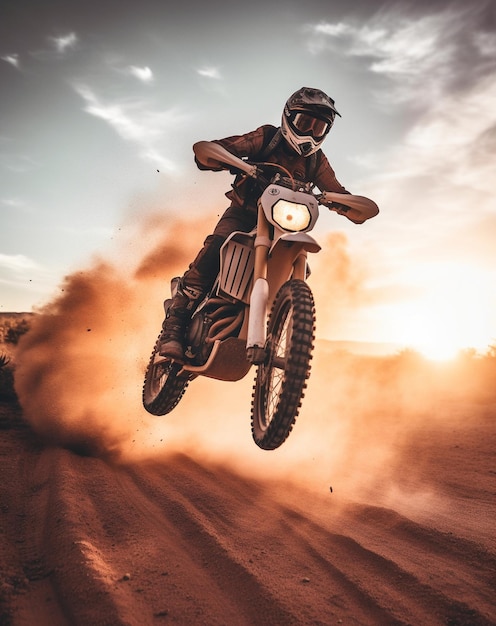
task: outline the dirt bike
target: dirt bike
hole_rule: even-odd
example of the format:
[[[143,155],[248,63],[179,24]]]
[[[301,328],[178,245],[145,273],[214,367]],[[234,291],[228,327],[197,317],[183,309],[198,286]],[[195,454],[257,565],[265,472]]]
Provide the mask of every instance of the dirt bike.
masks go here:
[[[308,276],[307,253],[317,253],[322,247],[307,233],[315,227],[319,214],[319,204],[346,212],[351,207],[360,209],[376,205],[372,200],[359,196],[329,192],[315,194],[312,190],[313,185],[295,180],[288,171],[272,163],[252,164],[233,155],[218,144],[209,143],[208,156],[213,161],[219,162],[232,172],[243,172],[261,185],[256,228],[251,232],[234,232],[227,238],[220,251],[220,271],[212,289],[195,310],[185,336],[185,359],[180,363],[159,355],[161,333],[156,342],[145,375],[142,398],[145,409],[153,415],[165,415],[174,409],[182,398],[189,383],[199,375],[226,381],[237,381],[245,377],[252,366],[257,367],[252,397],[252,436],[258,447],[267,450],[276,449],[287,439],[297,418],[310,372],[315,333],[315,307],[312,293],[306,281]],[[180,279],[175,277],[171,284],[172,297]],[[269,168],[279,168],[277,172],[268,177]],[[166,300],[164,306],[166,314],[172,300]]]

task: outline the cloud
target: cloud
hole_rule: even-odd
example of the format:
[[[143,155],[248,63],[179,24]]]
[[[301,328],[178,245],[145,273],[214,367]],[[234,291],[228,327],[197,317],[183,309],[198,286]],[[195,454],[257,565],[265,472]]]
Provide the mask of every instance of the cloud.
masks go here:
[[[147,66],[144,67],[130,66],[129,69],[130,74],[134,76],[143,82],[148,83],[154,81],[154,76],[152,70]]]
[[[494,195],[493,181],[496,177],[496,164],[494,157],[496,150],[496,113],[493,105],[496,100],[496,80],[491,76],[483,78],[455,100],[448,94],[437,100],[409,131],[402,145],[394,148],[394,156],[388,165],[388,178],[399,180],[413,179],[425,189],[427,180],[430,180],[428,187],[431,193],[438,188],[455,190],[459,200],[454,207],[450,207],[450,213],[457,207],[462,208],[464,198],[477,192],[481,195],[478,205],[479,209],[490,204]]]
[[[14,173],[23,173],[31,171],[39,167],[39,163],[29,156],[25,155],[5,153],[0,153],[0,167]]]
[[[496,250],[492,244],[496,227],[493,181],[496,177],[496,37],[487,31],[480,13],[472,5],[470,11],[452,9],[413,18],[398,12],[380,13],[363,25],[351,23],[320,24],[313,27],[313,36],[320,46],[313,54],[327,54],[330,49],[352,61],[367,64],[369,86],[381,85],[383,98],[394,105],[395,113],[401,115],[413,105],[417,107],[415,119],[401,139],[386,152],[374,155],[375,168],[369,167],[364,192],[378,202],[382,213],[364,232],[378,232],[378,241],[388,243],[372,254],[377,301],[367,313],[378,320],[377,329],[384,319],[383,340],[396,340],[420,333],[422,324],[439,334],[457,335],[458,344],[480,346],[494,334],[495,316],[494,297],[489,286],[496,281]],[[353,254],[360,254],[361,231],[349,239]],[[367,155],[360,155],[361,162],[374,164]],[[374,246],[369,235],[366,245]]]
[[[64,53],[67,49],[74,48],[78,40],[78,36],[73,32],[71,32],[66,35],[57,37],[50,37],[50,41],[52,42],[56,49],[60,53]]]
[[[20,68],[19,55],[16,53],[12,53],[14,54],[10,54],[0,57],[1,59],[2,60],[10,64],[14,67],[18,69]]]
[[[430,102],[448,89],[454,91],[495,70],[496,36],[487,32],[484,19],[486,3],[479,2],[468,6],[452,5],[440,11],[418,15],[406,13],[404,7],[379,11],[365,23],[352,21],[334,23],[322,22],[305,26],[305,31],[309,34],[308,49],[313,55],[322,54],[329,50],[336,54],[365,61],[370,72],[389,81],[389,88],[382,87],[375,94],[384,104],[396,105],[402,103],[411,106],[429,106]]]
[[[340,22],[336,24],[331,24],[323,22],[316,25],[312,28],[313,32],[317,35],[321,34],[325,36],[338,37],[352,33],[354,29],[350,26]],[[322,44],[322,39],[320,42],[316,42],[316,46],[313,50],[317,52],[319,47],[319,43]]]
[[[24,255],[19,254],[15,255],[9,255],[0,253],[0,268],[15,272],[19,272],[20,273],[28,271],[37,270],[41,269],[39,265],[35,261]]]
[[[377,318],[398,322],[384,329],[384,337],[420,336],[422,322],[439,336],[458,337],[458,345],[481,347],[492,338],[496,322],[493,290],[489,287],[496,282],[496,250],[493,243],[496,230],[493,181],[496,177],[496,112],[493,105],[496,100],[496,82],[493,76],[483,77],[455,98],[447,92],[430,106],[406,135],[403,142],[395,146],[380,164],[380,174],[367,180],[367,193],[377,201],[382,212],[372,227],[380,230],[380,240],[387,243],[374,258],[375,277],[378,294],[394,293],[394,285],[400,285],[405,292],[396,292],[396,302],[384,299],[382,309],[377,302]],[[424,291],[415,293],[421,286]]]
[[[474,35],[474,43],[480,52],[481,56],[491,58],[496,58],[496,34],[494,33],[481,32]]]
[[[26,203],[22,200],[18,198],[14,197],[3,197],[5,198],[0,198],[0,203],[9,208],[16,209],[21,209],[25,207]]]
[[[210,79],[217,80],[222,80],[222,77],[218,68],[214,67],[203,67],[205,68],[198,69],[197,72],[200,76]]]
[[[219,69],[213,66],[205,66],[196,70],[196,72],[200,77],[200,84],[202,88],[209,92],[225,97],[227,94],[225,82]]]
[[[140,157],[164,169],[174,170],[174,164],[161,153],[159,145],[168,131],[174,129],[186,119],[185,115],[179,113],[173,109],[158,111],[150,109],[148,103],[139,100],[107,101],[101,98],[89,87],[82,85],[76,85],[75,90],[84,100],[86,104],[84,110],[88,113],[107,122],[123,140],[134,142],[140,149]]]
[[[173,162],[162,154],[160,151],[150,146],[142,150],[141,156],[144,160],[154,164],[160,171],[165,170],[171,171],[175,170],[175,166]]]

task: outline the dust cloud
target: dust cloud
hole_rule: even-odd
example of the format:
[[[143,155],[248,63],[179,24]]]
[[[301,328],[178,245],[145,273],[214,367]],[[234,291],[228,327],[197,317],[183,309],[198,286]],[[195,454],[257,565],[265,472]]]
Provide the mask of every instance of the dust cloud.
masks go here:
[[[18,344],[15,387],[26,418],[37,432],[49,441],[117,459],[126,456],[126,451],[133,442],[143,441],[147,432],[152,439],[158,436],[156,431],[157,420],[151,420],[141,407],[141,387],[144,371],[163,318],[162,301],[170,295],[169,279],[183,271],[202,243],[197,231],[206,232],[209,227],[208,218],[203,223],[175,220],[172,225],[162,217],[153,215],[136,226],[131,225],[122,231],[120,247],[111,259],[95,258],[89,267],[66,277],[56,297],[37,312],[29,331]]]
[[[40,311],[18,346],[15,386],[25,416],[36,432],[53,444],[67,446],[81,453],[98,455],[114,463],[154,462],[179,451],[204,461],[222,464],[255,478],[285,478],[319,491],[364,494],[379,484],[393,494],[401,477],[401,455],[410,437],[431,419],[445,420],[448,429],[454,418],[442,399],[448,387],[446,376],[413,354],[367,357],[336,351],[331,342],[317,340],[311,374],[299,418],[289,439],[277,451],[267,452],[259,450],[251,440],[250,413],[254,368],[243,381],[232,383],[200,378],[192,382],[183,400],[171,414],[163,417],[151,417],[141,406],[141,391],[145,369],[163,318],[162,300],[169,295],[169,279],[183,272],[217,219],[212,215],[202,221],[175,220],[173,224],[159,216],[153,216],[128,230],[113,258],[95,259],[88,268],[67,276],[57,296]],[[362,265],[349,257],[345,235],[333,232],[326,243],[311,278],[316,297],[318,322],[338,321],[343,309],[366,300]]]
[[[348,241],[346,235],[339,231],[334,231],[327,234],[326,238],[321,241],[322,250],[318,255],[309,257],[309,262],[312,273],[309,282],[313,291],[317,307],[318,325],[317,332],[318,336],[339,336],[339,331],[343,323],[345,316],[353,315],[353,310],[360,306],[368,305],[370,297],[366,288],[368,275],[366,265],[362,259],[351,256],[348,250]]]

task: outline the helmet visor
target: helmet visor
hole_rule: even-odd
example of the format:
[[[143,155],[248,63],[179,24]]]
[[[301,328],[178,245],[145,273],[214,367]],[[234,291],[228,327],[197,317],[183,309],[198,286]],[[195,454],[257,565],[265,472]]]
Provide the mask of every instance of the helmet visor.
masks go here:
[[[302,136],[307,136],[311,135],[314,139],[319,140],[323,138],[329,131],[332,126],[332,121],[322,119],[303,112],[297,111],[292,113],[291,113],[289,121],[295,133]]]

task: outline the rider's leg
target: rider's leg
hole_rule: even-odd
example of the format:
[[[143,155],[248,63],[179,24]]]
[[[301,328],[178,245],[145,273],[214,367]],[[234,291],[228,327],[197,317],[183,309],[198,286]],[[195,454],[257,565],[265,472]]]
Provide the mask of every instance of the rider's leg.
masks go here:
[[[160,355],[181,361],[184,355],[184,341],[186,328],[197,305],[211,288],[219,267],[219,252],[225,238],[217,235],[210,235],[206,239],[202,248],[188,270],[181,279],[177,290],[173,298],[164,321],[160,351]]]
[[[180,281],[177,290],[167,311],[166,317],[163,323],[163,327],[160,350],[159,351],[161,355],[177,360],[181,360],[184,355],[184,336],[187,324],[191,316],[192,311],[201,297],[201,293],[192,290],[186,286]]]
[[[219,221],[212,235],[207,237],[202,248],[195,259],[181,279],[180,285],[173,299],[166,318],[163,324],[163,331],[160,349],[160,355],[179,360],[184,357],[184,339],[185,331],[196,306],[205,296],[211,288],[219,271],[220,262],[219,257],[221,247],[228,235],[237,230],[245,232],[252,230],[256,223],[256,215],[247,210],[231,206],[225,212]]]

